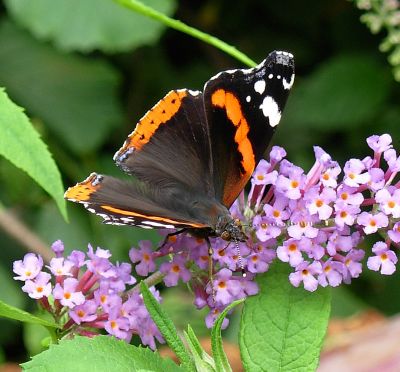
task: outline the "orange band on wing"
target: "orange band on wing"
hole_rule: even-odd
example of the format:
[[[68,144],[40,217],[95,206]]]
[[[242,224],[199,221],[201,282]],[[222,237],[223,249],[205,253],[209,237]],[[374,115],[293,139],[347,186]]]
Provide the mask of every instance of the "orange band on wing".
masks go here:
[[[236,128],[236,131],[234,139],[238,146],[238,149],[242,156],[242,160],[241,163],[245,172],[243,176],[243,184],[238,184],[234,186],[240,191],[245,185],[253,172],[255,168],[255,158],[252,146],[248,136],[250,128],[243,114],[239,100],[233,94],[222,89],[219,89],[213,93],[211,99],[212,105],[224,109],[229,120],[233,123]],[[235,194],[234,189],[231,194]]]
[[[151,216],[131,211],[129,211],[117,208],[107,205],[101,205],[101,208],[107,211],[123,215],[129,216],[138,217],[155,221],[159,221],[163,223],[179,224],[184,225],[201,228],[203,227],[207,227],[207,225],[179,221],[167,218],[155,216]]]
[[[72,187],[68,188],[65,193],[64,196],[66,199],[77,202],[84,202],[90,200],[90,195],[96,191],[99,187],[101,185],[94,182],[98,176],[96,173],[91,173],[88,178]]]
[[[120,156],[130,148],[134,148],[135,150],[139,150],[150,140],[152,136],[162,124],[164,124],[170,120],[177,112],[181,106],[183,98],[187,96],[187,91],[183,90],[179,90],[170,92],[150,110],[146,113],[136,126],[134,131],[130,134],[122,147],[118,152]]]

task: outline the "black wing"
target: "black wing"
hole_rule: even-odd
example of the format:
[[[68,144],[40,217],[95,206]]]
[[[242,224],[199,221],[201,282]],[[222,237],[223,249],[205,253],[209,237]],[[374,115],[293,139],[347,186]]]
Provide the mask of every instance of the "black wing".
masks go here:
[[[71,201],[83,204],[89,211],[102,217],[105,223],[138,226],[144,228],[201,228],[214,226],[218,215],[224,212],[224,207],[219,205],[214,199],[192,192],[179,183],[171,184],[162,188],[134,179],[130,182],[124,181],[113,177],[100,175],[92,173],[87,179],[68,189],[65,194],[66,198]]]
[[[250,178],[258,162],[262,157],[267,149],[275,129],[278,124],[290,90],[294,80],[294,60],[292,54],[285,52],[272,52],[263,62],[254,68],[245,70],[241,69],[222,72],[207,82],[204,89],[204,98],[206,114],[210,133],[212,153],[212,163],[214,186],[217,199],[222,201],[227,208],[231,205]]]
[[[121,149],[115,154],[114,159],[118,165],[126,172],[154,186],[162,188],[178,182],[190,189],[206,195],[213,196],[214,194],[211,170],[210,142],[204,108],[202,93],[198,91],[176,90],[170,92],[151,109],[144,116],[138,123],[135,129],[128,137]]]

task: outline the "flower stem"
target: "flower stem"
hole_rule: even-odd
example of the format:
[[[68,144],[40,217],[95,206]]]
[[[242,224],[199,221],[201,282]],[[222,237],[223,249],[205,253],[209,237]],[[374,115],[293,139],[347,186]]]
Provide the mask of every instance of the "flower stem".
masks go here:
[[[146,286],[149,288],[161,282],[166,274],[159,272],[161,271],[157,271],[142,281],[146,284]],[[140,283],[125,293],[124,297],[128,298],[130,294],[137,293],[141,292],[140,291]]]
[[[164,24],[169,27],[189,35],[213,46],[221,50],[250,67],[254,67],[256,63],[243,53],[232,46],[215,37],[201,31],[195,28],[191,27],[180,21],[169,17],[166,15],[150,7],[137,0],[114,0],[118,3],[132,10],[145,16],[156,20],[159,22]]]

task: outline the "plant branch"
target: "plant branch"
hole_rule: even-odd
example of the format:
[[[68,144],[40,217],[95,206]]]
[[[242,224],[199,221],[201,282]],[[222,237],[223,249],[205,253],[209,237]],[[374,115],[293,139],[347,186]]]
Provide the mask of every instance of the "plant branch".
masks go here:
[[[157,271],[142,281],[146,284],[146,286],[149,288],[161,282],[165,276],[165,274],[160,272],[161,271]],[[140,292],[140,281],[138,284],[128,291],[127,290],[126,294],[123,296],[127,298],[131,294]]]
[[[49,262],[54,256],[48,245],[44,242],[26,225],[19,219],[8,210],[0,203],[0,228],[30,251],[34,253],[38,254],[42,256],[45,262]]]
[[[167,26],[205,42],[221,50],[250,67],[254,67],[256,63],[243,53],[238,50],[234,47],[213,36],[210,35],[195,28],[191,27],[180,21],[169,17],[166,15],[148,6],[137,0],[114,0],[118,3],[132,10],[145,16],[156,20],[161,23],[165,24]]]

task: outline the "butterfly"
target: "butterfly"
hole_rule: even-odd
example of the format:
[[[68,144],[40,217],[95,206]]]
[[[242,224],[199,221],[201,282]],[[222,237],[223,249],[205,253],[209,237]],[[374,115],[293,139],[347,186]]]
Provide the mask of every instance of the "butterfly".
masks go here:
[[[123,171],[132,176],[130,182],[109,176],[92,173],[83,181],[65,191],[65,199],[83,204],[88,211],[101,216],[106,224],[138,226],[145,229],[154,228],[183,229],[198,237],[216,236],[228,241],[246,241],[246,236],[240,223],[231,216],[229,209],[250,178],[257,164],[267,149],[282,113],[295,77],[293,54],[282,51],[274,51],[256,67],[248,69],[237,69],[220,72],[205,83],[203,92],[186,89],[172,90],[142,117],[123,145],[114,156],[114,161]]]

